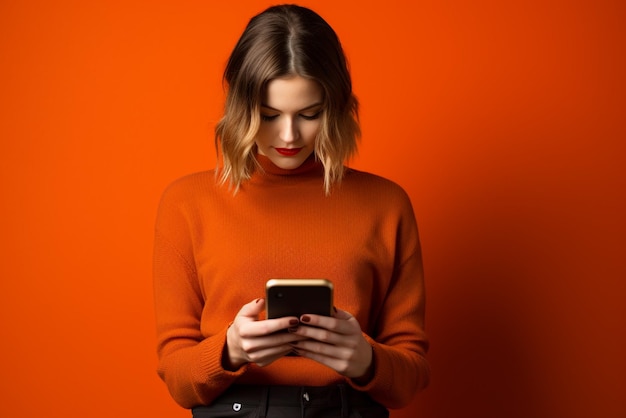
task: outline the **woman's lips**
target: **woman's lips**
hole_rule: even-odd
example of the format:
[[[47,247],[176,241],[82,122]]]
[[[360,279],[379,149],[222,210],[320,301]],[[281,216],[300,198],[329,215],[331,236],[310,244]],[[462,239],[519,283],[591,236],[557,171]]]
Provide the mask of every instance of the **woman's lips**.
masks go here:
[[[278,153],[284,156],[294,156],[299,153],[302,149],[303,148],[275,148]]]

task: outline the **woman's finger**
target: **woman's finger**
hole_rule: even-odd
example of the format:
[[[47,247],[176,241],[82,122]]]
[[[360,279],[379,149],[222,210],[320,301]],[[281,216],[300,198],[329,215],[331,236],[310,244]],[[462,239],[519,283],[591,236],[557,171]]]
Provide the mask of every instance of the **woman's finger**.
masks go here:
[[[345,335],[360,334],[361,330],[360,326],[354,317],[347,312],[338,310],[335,317],[331,317],[316,315],[302,315],[299,320],[302,324],[327,330],[339,334]]]

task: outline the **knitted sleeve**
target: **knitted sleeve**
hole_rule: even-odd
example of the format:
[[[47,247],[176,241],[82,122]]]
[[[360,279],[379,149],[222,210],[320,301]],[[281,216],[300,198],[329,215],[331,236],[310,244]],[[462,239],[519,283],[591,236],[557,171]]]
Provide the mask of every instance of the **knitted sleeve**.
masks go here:
[[[373,347],[374,377],[366,386],[360,386],[354,381],[350,382],[356,389],[366,391],[376,400],[389,408],[400,408],[406,406],[417,392],[429,384],[430,369],[425,357],[428,347],[428,340],[424,330],[425,295],[423,269],[421,251],[416,221],[410,201],[407,195],[402,190],[399,202],[391,202],[395,207],[399,207],[401,211],[395,230],[396,240],[394,271],[374,335],[365,336]]]
[[[193,252],[193,221],[188,203],[180,191],[170,188],[164,195],[160,203],[155,232],[153,274],[157,335],[158,374],[164,380],[173,399],[182,406],[186,408],[209,403],[229,386],[246,368],[233,373],[222,368],[222,356],[226,339],[226,329],[205,339],[201,331],[201,318],[204,301],[196,271]]]

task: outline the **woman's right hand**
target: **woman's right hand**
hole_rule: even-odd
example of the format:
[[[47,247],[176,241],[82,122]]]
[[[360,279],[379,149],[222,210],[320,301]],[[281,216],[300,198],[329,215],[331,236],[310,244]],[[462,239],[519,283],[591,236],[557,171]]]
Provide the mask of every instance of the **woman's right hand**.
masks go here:
[[[298,317],[288,317],[264,320],[257,319],[265,306],[265,299],[256,299],[242,307],[227,331],[226,338],[227,346],[225,352],[224,367],[230,370],[236,370],[247,363],[254,363],[262,367],[266,366],[289,353],[293,350],[291,343],[305,339],[289,332],[277,332],[298,326],[299,322]]]

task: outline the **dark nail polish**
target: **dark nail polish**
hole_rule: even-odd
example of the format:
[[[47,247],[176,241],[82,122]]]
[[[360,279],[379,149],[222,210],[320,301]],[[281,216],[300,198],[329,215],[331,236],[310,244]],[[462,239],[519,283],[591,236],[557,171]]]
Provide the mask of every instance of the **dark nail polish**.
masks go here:
[[[310,322],[311,318],[309,316],[305,315],[301,317],[301,321],[306,323]]]
[[[291,319],[289,322],[290,325],[293,326],[300,324],[298,323],[300,322],[296,319]]]

